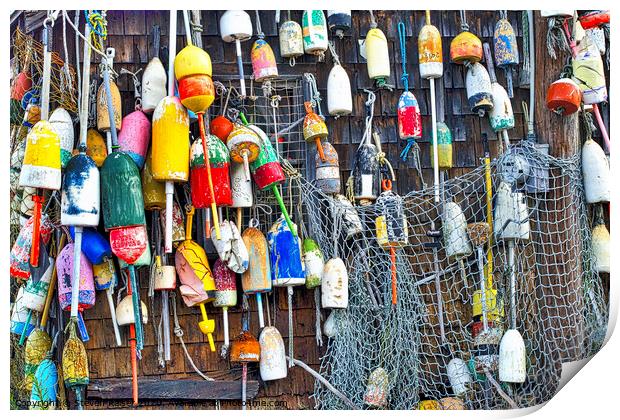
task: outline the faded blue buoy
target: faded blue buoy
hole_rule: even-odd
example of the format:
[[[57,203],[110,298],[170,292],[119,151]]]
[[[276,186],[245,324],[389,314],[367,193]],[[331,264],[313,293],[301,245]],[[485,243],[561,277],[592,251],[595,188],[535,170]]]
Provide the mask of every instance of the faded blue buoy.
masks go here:
[[[294,236],[290,230],[284,217],[280,216],[272,226],[267,235],[269,247],[270,259],[272,269],[271,274],[273,286],[278,287],[305,285],[305,270],[301,255],[301,247],[299,238]],[[297,229],[296,225],[292,225]]]

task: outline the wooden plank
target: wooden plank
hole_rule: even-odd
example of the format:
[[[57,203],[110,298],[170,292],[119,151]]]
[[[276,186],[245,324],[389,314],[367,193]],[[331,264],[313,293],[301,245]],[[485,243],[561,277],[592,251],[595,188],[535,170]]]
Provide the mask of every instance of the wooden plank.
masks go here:
[[[140,400],[193,400],[197,401],[212,400],[241,400],[241,381],[174,380],[138,378],[138,395]],[[97,379],[91,381],[87,389],[87,399],[119,400],[132,398],[132,382],[128,379]],[[251,400],[257,395],[259,388],[259,383],[255,380],[247,380],[247,398]]]

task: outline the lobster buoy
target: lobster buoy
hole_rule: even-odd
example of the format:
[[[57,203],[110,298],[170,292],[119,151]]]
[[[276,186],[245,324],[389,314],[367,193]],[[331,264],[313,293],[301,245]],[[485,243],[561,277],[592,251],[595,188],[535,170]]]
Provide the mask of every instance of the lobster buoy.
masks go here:
[[[561,78],[550,85],[547,91],[546,102],[548,110],[549,109],[561,116],[568,116],[578,111],[582,101],[582,93],[577,84],[571,78]]]
[[[334,202],[332,202],[332,213],[342,214],[342,221],[346,234],[346,239],[349,239],[357,235],[363,231],[361,220],[353,204],[342,194],[334,194]]]
[[[117,322],[119,326],[135,324],[135,315],[133,307],[132,299],[131,295],[126,295],[121,301],[116,308],[116,312]],[[148,323],[148,312],[147,307],[145,303],[141,301],[141,307],[142,321],[143,325]]]
[[[98,89],[97,96],[97,130],[101,132],[109,132],[111,128],[106,91],[104,84],[102,82]],[[110,88],[112,99],[112,103],[114,114],[114,122],[117,131],[122,128],[122,105],[120,92],[115,82],[111,80],[110,83]]]
[[[320,286],[324,270],[324,256],[318,244],[312,238],[305,238],[302,247],[305,266],[306,280],[306,286],[309,290]]]
[[[174,62],[174,70],[175,76],[178,81],[178,89],[182,104],[191,111],[197,114],[204,113],[211,105],[215,97],[215,92],[213,82],[211,78],[212,74],[212,68],[211,59],[208,53],[199,47],[192,45],[186,45],[176,56]]]
[[[610,234],[601,218],[592,231],[592,254],[594,270],[600,273],[610,273]]]
[[[29,261],[33,239],[33,232],[34,218],[30,217],[23,225],[13,246],[10,253],[10,275],[19,280],[27,280],[31,274],[31,266]],[[43,244],[47,244],[50,239],[53,228],[48,216],[42,213],[40,230],[40,234]]]
[[[23,304],[24,300],[23,298],[25,291],[25,287],[23,286],[19,288],[11,311],[10,324],[10,332],[16,335],[28,337],[32,332],[35,329],[36,317],[29,316],[31,312]]]
[[[99,224],[100,214],[100,173],[93,159],[84,153],[79,153],[71,158],[66,166],[61,195],[61,224],[67,226],[91,226],[95,227]]]
[[[255,227],[249,227],[243,231],[242,238],[244,243],[248,251],[249,257],[249,262],[248,269],[242,275],[242,283],[243,293],[252,294],[267,292],[271,291],[272,286],[271,281],[271,268],[269,254],[269,247],[266,239],[262,232]]]
[[[275,326],[266,326],[261,332],[259,337],[260,353],[260,357],[259,368],[262,381],[270,381],[287,378],[287,367],[284,342],[280,333]]]
[[[234,125],[229,119],[222,115],[219,115],[212,119],[209,127],[211,134],[216,136],[225,143],[227,140],[234,127]]]
[[[153,178],[152,169],[152,153],[150,148],[147,155],[145,166],[142,171],[141,181],[143,193],[144,205],[145,209],[150,211],[153,210],[160,210],[164,209],[166,205],[165,184],[157,181]]]
[[[214,264],[213,272],[216,289],[215,294],[215,299],[212,306],[225,308],[232,307],[237,305],[237,295],[235,273],[227,267],[226,263],[219,259]]]
[[[577,52],[572,61],[573,78],[577,81],[578,85],[582,92],[584,104],[588,105],[593,104],[597,104],[608,100],[603,61],[597,47],[587,35],[579,45]]]
[[[462,395],[467,393],[469,387],[472,382],[472,377],[466,364],[461,358],[452,358],[447,366],[447,373],[450,384],[455,395]]]
[[[305,284],[305,273],[304,264],[302,259],[301,244],[299,238],[292,233],[284,217],[280,216],[272,226],[267,235],[271,265],[272,269],[271,274],[273,286],[280,287],[296,286]],[[293,223],[293,228],[297,231],[297,226]]]
[[[585,30],[597,28],[605,24],[609,24],[610,20],[610,15],[609,10],[595,10],[591,11],[588,11],[584,13],[580,12],[580,15],[578,19],[582,26]]]
[[[258,156],[255,161],[251,163],[250,168],[252,173],[252,177],[258,188],[262,191],[273,187],[284,182],[286,178],[275,150],[267,136],[261,130],[254,126],[252,126],[255,133],[259,135],[260,143],[260,148]]]
[[[81,250],[88,260],[94,265],[102,264],[107,259],[112,257],[112,251],[109,243],[94,227],[84,228],[82,234],[82,245]],[[70,230],[71,239],[75,239],[75,229],[71,225]]]
[[[381,193],[377,199],[376,204],[380,214],[376,219],[376,234],[378,243],[382,248],[403,247],[408,243],[408,227],[402,198],[390,189]]]
[[[587,203],[592,204],[602,202],[609,202],[611,198],[610,187],[611,176],[608,159],[600,146],[590,138],[582,145],[582,172],[585,197]]]
[[[347,269],[342,259],[338,258],[332,258],[325,263],[322,279],[321,290],[321,307],[327,309],[346,309],[348,306],[348,285],[349,281]]]
[[[28,409],[41,409],[46,408],[51,409],[55,409],[57,399],[58,387],[58,372],[55,363],[51,360],[51,356],[46,356],[44,360],[38,365],[34,374],[33,383],[31,390],[30,399],[31,405]]]
[[[327,141],[323,141],[322,143],[324,155],[324,160],[320,158],[319,153],[316,154],[315,159],[315,168],[316,166],[315,176],[316,186],[325,193],[330,194],[339,193],[341,188],[339,166],[339,159],[336,149]]]
[[[327,10],[327,20],[329,29],[338,37],[341,39],[345,36],[343,35],[350,30],[352,26],[352,19],[351,10]]]
[[[334,64],[328,76],[327,87],[327,102],[329,114],[333,116],[342,116],[352,114],[352,97],[350,80],[344,68],[339,64]]]
[[[378,151],[374,144],[366,143],[362,143],[359,147],[356,153],[353,165],[352,175],[354,179],[353,184],[354,194],[354,198],[364,204],[374,201],[379,196],[380,170],[377,158]]]
[[[441,399],[440,398],[439,402],[441,410],[465,410],[467,409],[464,403],[461,399],[453,397],[445,397]]]
[[[65,168],[72,155],[75,139],[74,134],[73,123],[70,115],[64,108],[60,107],[54,110],[49,118],[49,122],[54,130],[60,138],[61,167]]]
[[[482,41],[475,35],[468,31],[462,31],[451,41],[450,48],[450,57],[453,62],[459,64],[472,63],[477,63],[482,60],[483,54]]]
[[[254,130],[247,126],[236,123],[234,128],[228,137],[226,144],[230,152],[230,158],[233,162],[243,164],[246,174],[246,180],[250,180],[250,164],[256,161],[259,156],[260,148],[260,138]]]
[[[187,212],[186,227],[186,239],[178,247],[175,254],[175,265],[178,276],[181,283],[179,290],[185,303],[189,307],[203,304],[214,300],[216,287],[206,254],[203,248],[191,238],[194,209],[192,206]]]
[[[430,23],[430,11],[426,11],[426,22],[420,31],[418,37],[418,52],[420,77],[427,79],[443,77],[443,59],[441,35],[438,29]]]
[[[444,171],[452,168],[453,162],[452,134],[448,126],[443,122],[436,122],[437,137],[438,163],[439,169]],[[431,138],[430,157],[432,163],[434,158],[433,138]]]
[[[387,372],[384,368],[378,367],[370,373],[364,395],[364,403],[371,407],[382,408],[388,407],[387,405],[389,394],[389,376]]]
[[[529,239],[530,228],[529,223],[529,213],[526,198],[522,192],[513,192],[510,185],[506,182],[502,181],[497,189],[496,194],[493,222],[494,234],[498,239],[507,240],[516,240],[520,239],[525,240]]]
[[[312,104],[309,100],[304,103],[306,114],[303,123],[303,132],[304,138],[308,143],[315,142],[316,144],[317,151],[322,161],[326,160],[323,150],[321,140],[327,138],[328,134],[328,130],[326,125],[322,118],[317,115],[313,110]]]
[[[460,258],[470,255],[473,251],[467,233],[467,221],[460,206],[453,201],[448,201],[444,204],[443,217],[443,239],[445,251],[447,257]]]
[[[222,39],[226,42],[230,43],[234,42],[236,47],[236,54],[238,71],[240,80],[241,96],[246,97],[246,91],[241,50],[241,42],[248,40],[253,36],[252,24],[249,14],[242,10],[227,10],[220,18],[220,30]]]
[[[43,274],[40,279],[35,279],[31,277],[27,282],[24,291],[22,304],[25,308],[42,314],[45,303],[48,292],[54,265],[54,258],[49,258],[50,264]]]
[[[302,29],[298,23],[290,19],[280,25],[279,34],[280,55],[284,58],[289,58],[289,63],[294,66],[295,58],[304,55],[304,47]]]
[[[45,189],[52,190],[59,190],[61,187],[61,157],[60,138],[49,121],[41,120],[34,125],[27,135],[25,152],[19,180],[19,186]]]
[[[422,121],[420,109],[417,99],[412,92],[405,90],[399,98],[397,108],[397,118],[399,138],[402,140],[412,139],[420,139],[422,136]]]
[[[109,258],[110,259],[105,259],[102,263],[98,264],[93,264],[93,274],[95,282],[95,286],[97,290],[106,290],[111,287],[115,287],[118,281],[114,267],[113,259]]]
[[[217,206],[231,206],[233,201],[230,178],[230,159],[227,147],[219,138],[213,135],[207,135],[207,148],[209,156],[209,163],[213,186],[215,202]],[[209,208],[211,204],[212,200],[209,186],[207,168],[205,162],[202,140],[199,138],[193,142],[191,149],[190,166],[191,170],[190,181],[190,186],[192,203],[195,208]]]
[[[177,96],[167,96],[159,102],[153,114],[152,137],[152,164],[151,168],[154,180],[162,181],[185,182],[189,179],[189,156],[190,152],[189,141],[189,116],[186,109]]]
[[[100,133],[96,129],[92,128],[87,130],[86,150],[86,154],[91,157],[91,158],[100,169],[108,154],[107,151],[106,141]]]
[[[56,265],[58,288],[58,297],[61,308],[66,311],[71,311],[73,264],[74,243],[69,243],[62,249],[57,258]],[[78,311],[81,312],[94,306],[95,302],[95,289],[93,271],[91,264],[82,251],[80,258],[80,270],[78,302]]]
[[[323,325],[323,334],[329,338],[332,338],[337,334],[338,330],[337,322],[335,319],[335,315],[336,311],[331,311],[330,315],[328,316]]]
[[[125,116],[122,120],[122,127],[118,135],[118,140],[119,150],[128,154],[140,169],[144,166],[145,160],[151,137],[151,124],[149,120],[141,110],[138,109],[133,112]]]
[[[315,55],[319,56],[319,60],[323,56],[328,47],[328,32],[324,14],[322,10],[304,10],[302,17],[302,27],[304,52],[307,54]]]
[[[369,78],[376,81],[377,85],[381,87],[386,84],[390,76],[390,60],[387,40],[385,35],[379,28],[373,27],[367,33],[365,41],[365,48],[367,64],[367,69]]]
[[[505,16],[496,23],[494,33],[494,51],[495,61],[498,67],[505,70],[508,88],[508,96],[513,97],[513,85],[512,72],[514,67],[519,65],[519,54],[516,36],[513,28],[509,21]]]
[[[143,112],[150,114],[154,111],[158,104],[167,94],[166,87],[167,75],[162,63],[158,56],[160,48],[160,29],[156,24],[153,28],[153,56],[148,63],[143,73],[141,85],[142,87],[141,96],[142,108]]]
[[[483,47],[487,62],[487,66],[491,84],[491,90],[493,106],[489,113],[489,119],[491,127],[494,132],[502,132],[506,130],[514,128],[515,124],[514,116],[509,95],[503,87],[497,81],[496,75],[489,45],[486,42]],[[502,133],[503,136],[507,138],[507,134]]]
[[[490,78],[488,73],[484,66],[477,62],[468,67],[466,78],[466,90],[470,107],[472,111],[482,117],[493,109],[492,90]]]
[[[231,168],[231,181],[230,181],[232,193],[232,207],[237,208],[247,208],[252,206],[253,202],[253,193],[252,182],[246,178],[245,170],[242,164],[232,163]]]
[[[140,177],[138,169],[134,162],[127,154],[120,152],[113,152],[106,160],[101,170],[101,190],[104,225],[106,231],[126,227],[141,226],[146,224]]]
[[[499,378],[501,382],[518,383],[523,383],[526,379],[526,352],[524,340],[518,330],[514,329],[508,329],[504,334],[500,343],[499,350]]]
[[[254,80],[258,82],[261,82],[278,77],[278,71],[275,56],[272,49],[269,45],[263,38],[259,38],[254,43],[251,50],[251,58]]]

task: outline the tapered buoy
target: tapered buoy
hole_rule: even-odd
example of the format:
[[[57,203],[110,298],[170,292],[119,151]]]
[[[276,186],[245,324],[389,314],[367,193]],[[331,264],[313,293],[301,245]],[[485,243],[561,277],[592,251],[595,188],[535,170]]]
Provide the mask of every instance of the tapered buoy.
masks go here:
[[[442,216],[443,223],[442,227],[443,233],[443,239],[446,256],[449,257],[459,258],[470,255],[473,251],[467,233],[467,221],[460,206],[453,201],[448,201],[444,204],[443,217]]]
[[[611,197],[610,190],[611,173],[608,159],[600,146],[590,138],[583,144],[581,156],[583,183],[586,202],[590,204],[602,202],[609,202]]]
[[[166,95],[166,90],[167,74],[159,57],[160,35],[160,30],[158,25],[153,25],[153,54],[144,71],[142,77],[142,90],[141,94],[142,108],[144,113],[151,114],[159,103]]]
[[[19,289],[12,307],[10,321],[10,332],[18,336],[23,336],[28,337],[35,328],[36,318],[28,315],[30,315],[30,310],[23,305],[23,296],[26,288],[22,286]]]
[[[603,61],[597,47],[587,35],[578,46],[575,56],[572,61],[573,78],[577,81],[583,96],[583,103],[587,105],[592,104],[596,104],[607,101],[608,97]]]
[[[420,77],[427,79],[443,77],[443,59],[441,35],[438,29],[430,23],[430,11],[426,11],[426,22],[418,35],[418,52]]]
[[[75,139],[72,119],[69,113],[64,108],[60,107],[54,110],[51,115],[49,121],[53,129],[58,135],[60,137],[61,167],[65,168],[72,155]]]
[[[65,169],[65,176],[63,180],[61,199],[61,224],[67,226],[98,226],[100,217],[100,173],[93,159],[84,153],[80,153],[70,159]]]
[[[365,203],[375,201],[379,194],[380,170],[376,157],[378,152],[375,144],[366,143],[360,145],[355,155],[352,173],[354,180],[354,199]]]
[[[103,83],[98,87],[97,98],[97,130],[108,133],[111,128],[108,106],[106,95],[106,90]],[[113,105],[115,126],[117,131],[122,128],[122,112],[120,92],[115,82],[110,81],[110,88],[112,95],[112,101]]]
[[[321,307],[327,309],[346,309],[348,306],[348,273],[345,265],[342,259],[338,258],[332,258],[325,263],[322,279],[321,290]]]
[[[325,157],[321,142],[321,140],[328,136],[328,131],[325,122],[313,111],[311,102],[308,101],[304,103],[306,112],[306,116],[304,117],[303,130],[304,139],[308,142],[315,142],[319,156],[324,162]]]
[[[49,288],[54,266],[54,259],[49,257],[49,265],[48,267],[40,278],[30,278],[26,284],[24,292],[22,305],[28,309],[39,313],[43,312],[45,303]]]
[[[390,63],[387,39],[384,33],[379,28],[373,27],[368,32],[366,36],[365,43],[367,66],[368,77],[372,80],[376,81],[377,85],[380,87],[386,84],[390,76]]]
[[[214,263],[213,274],[216,288],[215,293],[215,299],[213,302],[213,306],[222,308],[223,313],[224,335],[224,346],[228,347],[229,343],[228,318],[228,308],[236,306],[237,302],[236,276],[234,272],[227,267],[226,263],[219,259]]]
[[[189,136],[189,117],[186,109],[181,103],[180,99],[174,96],[168,96],[161,100],[153,114],[152,139],[152,171],[154,179],[160,181],[185,182],[189,179],[189,159],[190,155]]]
[[[257,133],[247,126],[239,124],[235,124],[234,128],[228,137],[226,144],[230,152],[230,158],[233,162],[243,164],[246,171],[246,176],[249,181],[249,174],[250,170],[249,164],[253,162],[258,158],[260,150],[260,139]]]
[[[71,311],[72,285],[74,243],[69,243],[62,249],[57,258],[56,262],[56,266],[58,281],[58,297],[61,308],[66,311]],[[91,264],[83,253],[81,253],[80,262],[79,294],[78,309],[81,312],[94,306],[95,302],[95,291],[93,271]]]
[[[33,234],[34,218],[30,217],[23,225],[11,250],[10,257],[10,275],[18,279],[27,280],[31,274],[31,266],[29,262],[33,240]],[[40,234],[42,242],[46,245],[49,242],[53,228],[48,216],[44,213],[41,218]]]
[[[248,269],[242,275],[242,283],[243,293],[252,294],[267,292],[271,291],[272,286],[271,281],[271,265],[269,255],[269,248],[267,240],[260,230],[255,227],[249,227],[242,233],[242,238],[249,254],[249,262]]]
[[[322,145],[324,159],[320,158],[318,151],[315,157],[315,178],[316,186],[325,193],[330,194],[340,193],[341,187],[339,165],[339,161],[337,152],[330,142],[323,140]]]
[[[61,159],[60,138],[49,121],[41,120],[33,126],[27,136],[24,157],[19,180],[19,186],[53,190],[57,190],[61,188]]]
[[[122,127],[118,135],[119,150],[128,154],[140,169],[144,166],[145,160],[151,137],[151,123],[144,113],[140,110],[136,110],[122,118]]]
[[[304,51],[307,54],[322,56],[328,47],[328,37],[326,20],[322,10],[304,10],[302,17],[303,43]]]
[[[142,194],[141,181],[138,169],[135,163],[127,154],[120,152],[113,152],[105,161],[101,169],[101,189],[104,226],[107,231],[118,228],[145,225],[144,204]]]
[[[259,369],[262,381],[270,381],[287,378],[287,367],[284,342],[280,333],[274,326],[266,326],[261,332],[259,337],[260,353]]]
[[[293,235],[284,217],[280,216],[272,226],[267,235],[272,270],[271,270],[273,286],[278,287],[296,286],[305,284],[305,273],[304,264],[301,255],[301,244],[299,238]],[[297,226],[293,223],[293,228],[297,231]]]
[[[100,168],[108,155],[107,150],[106,142],[102,135],[96,130],[96,129],[92,128],[87,130],[86,150],[86,154],[91,157],[98,167]]]
[[[512,192],[510,185],[502,181],[496,191],[495,205],[493,217],[493,222],[494,234],[498,239],[507,240],[529,239],[530,228],[529,223],[529,212],[526,199],[522,192]]]
[[[505,70],[508,88],[508,96],[513,97],[513,73],[514,67],[519,65],[519,54],[516,35],[512,26],[507,18],[503,17],[496,23],[493,37],[494,43],[494,51],[495,61],[498,67]]]
[[[490,78],[488,73],[484,66],[477,62],[468,67],[466,78],[466,89],[469,105],[472,112],[477,114],[482,117],[493,109],[492,90]]]
[[[254,80],[260,83],[270,79],[278,77],[278,72],[277,65],[273,51],[267,42],[263,39],[259,38],[254,43],[251,50],[251,58]]]
[[[253,33],[252,24],[250,17],[244,10],[227,10],[220,18],[219,24],[221,36],[224,41],[230,43],[234,42],[236,45],[236,49],[237,63],[240,81],[241,94],[242,98],[246,96],[246,91],[241,50],[241,42],[250,39]]]
[[[592,231],[592,251],[593,267],[596,272],[601,273],[610,273],[610,234],[601,218]]]
[[[146,210],[160,210],[164,209],[166,205],[165,184],[154,179],[152,172],[152,154],[149,148],[145,165],[142,171],[141,180],[144,202],[144,206]]]
[[[450,48],[450,57],[453,62],[459,64],[463,64],[467,62],[472,63],[476,63],[482,60],[483,55],[482,42],[476,35],[468,31],[462,31],[451,41]]]
[[[212,180],[215,197],[215,204],[218,206],[231,206],[233,202],[230,178],[230,159],[227,147],[220,139],[213,135],[207,135],[207,148],[209,156],[210,174]],[[190,158],[190,182],[192,203],[195,208],[209,208],[212,201],[209,184],[208,173],[204,157],[204,150],[202,140],[199,138],[192,143]]]
[[[135,324],[135,314],[133,308],[132,298],[131,295],[126,295],[121,301],[116,308],[116,314],[118,325],[120,326],[132,324]],[[148,312],[146,304],[143,302],[141,302],[141,307],[142,323],[147,325],[148,321]]]
[[[504,334],[500,343],[499,352],[499,377],[500,381],[514,383],[523,383],[526,379],[526,355],[525,344],[521,335],[516,329],[509,329]]]
[[[399,138],[404,140],[411,139],[418,139],[422,137],[422,120],[418,101],[412,92],[405,90],[399,98],[397,108],[397,118]]]
[[[439,169],[443,171],[451,169],[453,165],[453,153],[452,134],[448,126],[442,122],[437,122],[436,126],[437,132],[436,139],[437,137],[438,163]],[[430,147],[430,152],[431,162],[434,162],[434,147]],[[433,142],[434,138],[431,138],[431,142]]]
[[[468,388],[472,382],[472,377],[466,364],[461,358],[452,358],[448,364],[447,371],[449,381],[455,395],[464,395],[468,390]]]
[[[352,113],[352,100],[351,85],[349,77],[346,71],[339,63],[335,63],[328,76],[327,87],[327,103],[329,115],[338,116],[348,115]]]
[[[46,357],[38,366],[34,374],[33,383],[31,390],[30,399],[31,405],[28,409],[55,409],[56,405],[58,390],[58,372],[55,364],[47,354]]]
[[[343,222],[347,239],[354,237],[363,231],[361,220],[353,204],[342,194],[335,194],[334,197],[335,200],[332,205],[332,213],[337,211],[343,215]]]
[[[306,281],[305,284],[308,289],[312,289],[321,285],[325,265],[323,253],[316,242],[310,238],[305,238],[302,247],[305,266]]]
[[[375,369],[370,373],[364,395],[364,403],[371,407],[382,408],[386,408],[389,396],[389,376],[387,371],[380,367]]]
[[[289,64],[294,65],[296,57],[302,56],[304,53],[304,49],[302,29],[298,22],[289,19],[280,25],[279,35],[280,56],[284,58],[289,58]]]

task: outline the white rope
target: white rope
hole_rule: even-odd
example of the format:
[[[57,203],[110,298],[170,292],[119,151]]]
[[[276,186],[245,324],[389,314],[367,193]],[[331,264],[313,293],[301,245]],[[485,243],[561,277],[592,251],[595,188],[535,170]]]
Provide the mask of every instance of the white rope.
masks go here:
[[[176,293],[173,292],[171,296],[172,300],[173,315],[174,321],[174,331],[175,335],[179,340],[181,344],[187,359],[195,372],[205,380],[210,381],[214,381],[214,379],[206,375],[199,370],[195,364],[188,351],[184,342],[183,337],[184,333],[178,321],[176,306]]]

